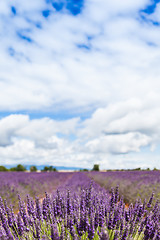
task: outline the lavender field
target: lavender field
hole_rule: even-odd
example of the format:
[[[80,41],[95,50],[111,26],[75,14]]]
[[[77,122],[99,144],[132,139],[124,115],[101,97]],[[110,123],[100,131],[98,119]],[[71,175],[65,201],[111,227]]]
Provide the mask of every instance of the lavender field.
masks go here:
[[[126,204],[132,203],[136,201],[136,199],[141,198],[144,202],[146,198],[147,199],[151,196],[152,192],[154,192],[155,198],[160,199],[160,171],[109,171],[107,172],[89,172],[88,175],[91,178],[99,184],[106,189],[110,190],[112,186],[113,187],[115,188],[118,184],[119,188],[120,195],[124,197],[124,200]]]
[[[50,193],[56,191],[56,190],[58,186],[63,184],[71,177],[72,177],[73,173],[63,173],[53,172],[55,173],[47,172],[40,172],[42,173],[34,172],[0,172],[0,196],[4,199],[6,199],[8,204],[12,204],[16,210],[18,206],[18,193],[24,201],[25,197],[26,199],[26,195],[31,195],[29,196],[33,197],[37,196],[41,198],[45,196],[45,191]]]
[[[0,191],[0,239],[13,240],[24,239],[29,240],[33,239],[46,240],[50,239],[59,240],[68,239],[75,240],[85,239],[102,240],[109,239],[113,240],[124,239],[132,240],[151,239],[160,239],[160,207],[158,201],[154,200],[154,195],[149,193],[154,189],[156,183],[158,186],[159,177],[158,172],[149,172],[118,172],[104,172],[106,173],[97,172],[81,173],[83,172],[65,173],[60,173],[56,172],[48,173],[1,173],[0,178],[1,182]],[[130,194],[128,200],[128,206],[124,200],[126,199],[122,196],[125,192],[125,188],[131,189],[134,193],[135,198],[131,204]],[[143,187],[147,198],[144,201],[137,197],[136,189]],[[17,204],[19,209],[15,211]]]

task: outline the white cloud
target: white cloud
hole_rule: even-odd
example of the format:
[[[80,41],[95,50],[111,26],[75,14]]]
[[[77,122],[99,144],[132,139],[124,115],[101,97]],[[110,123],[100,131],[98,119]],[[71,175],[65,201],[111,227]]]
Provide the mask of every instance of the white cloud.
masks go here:
[[[151,138],[143,134],[137,133],[138,132],[133,133],[131,132],[129,133],[117,135],[102,136],[93,140],[89,141],[86,145],[87,151],[89,151],[95,153],[99,152],[115,154],[125,154],[131,152],[138,152],[140,151],[140,147],[148,145],[151,141]]]
[[[88,12],[90,19],[91,17],[93,21],[95,20],[99,22],[101,22],[105,20],[109,17],[112,17],[119,14],[126,14],[124,15],[135,14],[139,9],[143,9],[144,8],[152,2],[149,0],[140,0],[132,1],[134,0],[123,1],[123,2],[119,0],[110,1],[108,0],[98,0],[100,1],[92,0],[88,0],[86,6],[87,4],[87,14]]]
[[[1,54],[0,61],[0,110],[12,113],[24,111],[45,111],[59,112],[63,115],[63,110],[72,112],[81,113],[89,111],[94,113],[89,118],[83,121],[77,118],[62,121],[58,121],[48,118],[42,118],[31,120],[28,115],[10,115],[0,120],[0,144],[1,148],[0,159],[6,158],[8,163],[17,158],[25,161],[56,162],[58,166],[64,164],[74,165],[77,158],[77,166],[83,164],[87,167],[98,161],[107,166],[111,165],[110,158],[114,159],[116,154],[120,154],[123,163],[123,155],[141,151],[144,146],[149,146],[154,153],[160,139],[160,104],[159,90],[160,86],[159,76],[160,46],[159,41],[160,35],[157,26],[148,21],[143,20],[140,16],[140,10],[144,9],[153,2],[149,0],[110,1],[106,0],[85,0],[82,13],[74,17],[66,11],[57,13],[52,7],[41,0],[21,2],[8,0],[0,2],[0,31],[1,39],[0,50]],[[159,21],[159,4],[157,4],[155,12],[149,15],[142,13],[148,20]],[[54,12],[46,19],[42,16],[42,10],[49,9]],[[17,15],[11,14],[11,5],[16,7]],[[24,39],[17,37],[20,31]],[[70,138],[74,134],[75,140]]]
[[[142,100],[135,98],[125,101],[108,105],[106,108],[100,108],[95,111],[91,118],[90,118],[83,122],[84,128],[79,134],[82,135],[87,135],[91,137],[94,137],[100,134],[111,134],[131,132],[139,132],[147,134],[153,134],[160,131],[159,126],[160,115],[159,113],[160,108],[158,103],[159,99],[159,96],[151,97],[146,98]]]
[[[159,126],[160,116],[160,111],[158,104],[153,108],[153,102],[157,103],[157,97],[152,95],[143,101],[139,99],[130,99],[130,100],[112,104],[104,108],[97,109],[90,118],[82,121],[78,118],[60,121],[48,118],[34,119],[30,120],[28,115],[11,115],[0,120],[0,129],[2,133],[0,140],[1,147],[0,156],[0,160],[5,159],[6,163],[21,161],[28,163],[43,163],[55,165],[62,165],[92,167],[93,163],[98,162],[101,166],[111,168],[112,163],[111,159],[114,159],[113,155],[117,155],[117,157],[128,154],[128,158],[132,152],[136,152],[140,154],[143,147],[150,147],[150,149],[154,154],[160,141],[160,130]],[[118,166],[118,159],[114,166]],[[144,161],[142,161],[141,166],[144,165]],[[130,166],[129,162],[125,165]],[[70,138],[73,134],[74,138]]]
[[[44,147],[53,144],[52,148],[58,140],[59,139],[54,136],[59,133],[66,135],[74,134],[79,121],[79,118],[75,118],[63,121],[56,121],[49,118],[36,119],[30,120],[28,115],[22,115],[16,114],[14,115],[10,115],[0,120],[0,129],[1,133],[0,140],[0,145],[10,145],[12,141],[12,138],[15,137],[29,139],[35,142],[35,145],[41,145]]]
[[[0,133],[1,131],[0,138],[0,145],[2,146],[9,145],[13,142],[11,142],[11,138],[14,137],[15,133],[19,128],[23,128],[28,122],[28,116],[20,115],[10,115],[10,116],[3,118],[0,121]]]
[[[37,1],[24,3],[19,5],[17,1],[13,3],[17,9],[18,15],[14,17],[6,15],[1,24],[2,29],[0,69],[1,69],[1,93],[0,109],[4,110],[13,110],[53,108],[58,105],[63,105],[69,109],[81,107],[82,112],[86,105],[91,106],[96,104],[104,106],[108,102],[123,100],[135,96],[139,97],[143,94],[147,94],[151,89],[157,93],[159,69],[159,33],[154,26],[146,23],[142,24],[138,19],[138,13],[140,9],[144,9],[151,2],[146,0],[138,1],[126,1],[122,2],[118,1],[112,3],[109,1],[86,1],[83,13],[75,17],[66,13],[62,14],[54,13],[47,20],[43,18],[41,11],[49,7],[45,5],[44,1]],[[16,33],[20,29],[25,36],[32,38],[34,42],[30,43],[17,37]],[[27,17],[32,19],[33,15],[42,25],[42,29],[36,28],[32,22],[26,21]],[[78,44],[86,44],[92,48],[89,50],[81,49],[76,46]],[[10,46],[15,50],[14,57],[9,56],[7,50]],[[156,48],[146,43],[149,42],[158,45]],[[10,8],[10,2],[6,0],[6,7]],[[92,37],[89,41],[87,36]],[[114,13],[114,17],[109,15]]]
[[[131,99],[127,101],[111,104],[105,108],[100,108],[96,110],[90,118],[85,120],[82,124],[82,128],[78,131],[78,135],[80,139],[84,139],[85,145],[84,150],[96,154],[100,153],[101,154],[124,154],[132,152],[140,152],[142,147],[149,146],[150,150],[154,152],[157,147],[160,143],[160,129],[159,125],[160,117],[160,108],[158,102],[159,97],[151,95],[146,99],[142,100],[138,99]]]

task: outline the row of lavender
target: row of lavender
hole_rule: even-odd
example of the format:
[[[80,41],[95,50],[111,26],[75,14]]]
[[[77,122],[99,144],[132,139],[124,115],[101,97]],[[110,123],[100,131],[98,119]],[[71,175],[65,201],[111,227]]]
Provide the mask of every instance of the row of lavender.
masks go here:
[[[106,189],[111,189],[111,187],[115,187],[119,184],[119,190],[121,197],[123,194],[125,203],[128,203],[135,202],[136,199],[140,197],[143,201],[149,197],[154,191],[155,197],[156,198],[160,198],[160,171],[110,171],[106,172],[91,172],[87,173],[90,178],[91,178],[99,184]]]
[[[4,199],[6,199],[8,204],[13,204],[14,206],[14,211],[18,206],[18,194],[20,194],[22,199],[24,200],[25,199],[27,194],[34,197],[34,196],[38,196],[41,198],[45,196],[45,191],[50,192],[48,193],[55,191],[57,188],[59,186],[69,179],[74,173],[68,173],[48,172],[38,173],[32,172],[34,173],[20,172],[0,172],[0,196]]]
[[[42,203],[37,197],[35,201],[30,197],[28,195],[26,206],[19,196],[19,212],[16,216],[13,212],[12,208],[7,205],[5,201],[0,200],[0,239],[13,240],[24,239],[28,240],[32,239],[47,240],[66,240],[83,240],[88,239],[99,240],[97,239],[105,240],[109,239],[114,240],[136,239],[142,240],[153,239],[157,240],[160,239],[160,228],[159,224],[160,214],[160,209],[158,202],[152,206],[153,195],[147,203],[146,202],[142,203],[140,199],[133,205],[131,203],[127,209],[122,197],[120,199],[118,188],[114,190],[112,189],[111,194],[108,194],[105,189],[100,187],[97,183],[93,182],[83,173],[75,173],[62,188],[62,186],[52,195],[48,195],[47,193]]]

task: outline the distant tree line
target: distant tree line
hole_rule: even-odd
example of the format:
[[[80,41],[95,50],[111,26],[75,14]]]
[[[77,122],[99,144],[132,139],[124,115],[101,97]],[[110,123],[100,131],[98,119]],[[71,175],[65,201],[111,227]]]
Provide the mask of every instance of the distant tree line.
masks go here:
[[[0,166],[0,172],[3,171],[14,171],[18,172],[20,171],[22,172],[27,171],[26,167],[20,164],[19,164],[15,167],[13,167],[9,169],[4,166]],[[58,170],[55,167],[51,166],[44,166],[44,168],[40,171],[43,172],[54,172]],[[38,169],[37,168],[35,165],[31,165],[33,166],[30,166],[30,172],[37,172]],[[93,169],[90,171],[99,171],[99,166],[98,164],[94,164]],[[89,171],[88,169],[84,168],[85,169],[80,169],[80,171]]]
[[[136,168],[132,169],[109,169],[105,171],[152,171],[150,168],[143,169],[139,168]],[[153,168],[153,171],[158,171],[160,170],[156,168]]]
[[[4,166],[0,166],[0,171],[26,171],[26,169],[23,165],[19,164],[15,167],[12,167],[9,169]]]
[[[108,172],[109,171],[151,171],[151,169],[150,168],[142,169],[139,167],[138,168],[128,169],[110,169],[104,170]],[[91,171],[100,171],[99,166],[98,164],[94,164],[93,169],[92,167]],[[83,168],[85,169],[80,169],[81,172],[88,171],[90,170]],[[153,171],[157,171],[160,169],[154,168],[153,167]]]
[[[23,172],[27,171],[26,167],[21,164],[19,164],[15,167],[13,167],[9,168],[9,169],[4,166],[0,166],[0,172],[3,172],[1,171],[5,172],[10,171],[10,172],[14,171],[19,172]],[[44,166],[44,168],[40,171],[43,172],[50,172],[54,171],[54,172],[58,170],[54,167],[52,166],[47,167],[49,166]],[[37,170],[38,170],[36,166],[32,165],[34,166],[30,166],[30,172],[37,172]]]
[[[49,166],[45,166],[43,169],[43,170],[40,171],[44,172],[48,172],[46,171],[52,172],[53,171],[57,171],[57,169],[55,167],[51,166],[47,167]]]
[[[11,171],[22,172],[27,171],[26,167],[20,164],[19,163],[16,167],[12,167],[9,169],[4,166],[0,166],[0,172],[5,171]],[[105,171],[151,171],[151,169],[150,168],[142,169],[139,167],[140,168],[128,169],[109,169]],[[54,172],[58,170],[55,167],[51,166],[44,166],[44,168],[40,171],[43,172]],[[92,169],[90,171],[100,171],[99,166],[99,164],[94,164]],[[31,165],[29,170],[31,171],[29,172],[37,172],[38,170],[36,166],[35,165]],[[80,172],[84,172],[89,171],[88,169],[84,168],[79,170]],[[160,169],[154,168],[153,171],[157,171]]]

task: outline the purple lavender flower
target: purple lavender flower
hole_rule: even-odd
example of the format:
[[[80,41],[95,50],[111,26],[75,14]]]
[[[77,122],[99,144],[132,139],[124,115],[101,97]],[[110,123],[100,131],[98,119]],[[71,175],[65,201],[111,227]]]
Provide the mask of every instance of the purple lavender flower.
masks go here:
[[[26,209],[24,201],[21,201],[21,199],[20,195],[18,195],[19,201],[19,212],[23,220],[24,224],[26,227],[27,229],[28,223],[28,219],[26,211]]]
[[[110,212],[108,224],[108,228],[110,231],[113,227],[112,222],[113,224],[113,214],[114,213]]]
[[[17,228],[19,236],[22,236],[24,231],[24,225],[21,219],[21,217],[19,213],[18,212],[17,219]]]
[[[100,238],[98,239],[103,240],[109,240],[109,235],[107,229],[104,228],[104,226],[101,230],[100,234],[99,232],[99,236]]]
[[[66,233],[65,235],[65,229],[63,224],[61,225],[61,229],[60,238],[58,239],[62,240],[66,239],[65,238]]]
[[[88,227],[88,238],[91,240],[94,238],[95,230],[93,221],[91,218],[91,221]]]
[[[36,203],[36,217],[40,220],[42,221],[42,210],[40,204],[39,199],[37,196],[35,201]],[[30,210],[33,216],[33,214],[34,210],[31,209],[33,209],[32,205]]]
[[[111,194],[110,207],[110,211],[113,211],[115,203],[115,195],[113,187],[111,190]]]
[[[124,240],[126,240],[128,236],[128,225],[125,229],[121,239]]]
[[[119,199],[119,186],[117,186],[115,192],[115,203],[117,203]]]
[[[40,223],[41,222],[37,220],[35,223],[35,226],[36,232],[33,232],[33,234],[36,239],[40,240],[41,230]]]
[[[68,183],[55,192],[54,192],[52,198],[47,192],[42,204],[37,197],[34,202],[28,195],[27,200],[27,207],[19,196],[19,212],[16,219],[15,217],[12,208],[9,208],[6,201],[0,200],[0,235],[2,240],[5,236],[7,240],[11,237],[16,240],[23,238],[29,240],[30,238],[42,240],[52,239],[59,240],[69,239],[78,240],[86,237],[91,240],[98,235],[101,240],[110,238],[116,240],[122,239],[122,240],[134,238],[135,234],[143,236],[144,234],[144,240],[151,239],[155,240],[159,238],[160,227],[159,223],[160,215],[160,207],[158,202],[153,206],[152,210],[147,209],[147,204],[144,204],[139,198],[134,205],[131,204],[126,207],[122,197],[119,201],[118,187],[115,191],[112,189],[111,195],[105,193],[107,192],[93,181],[90,185],[90,180],[86,175],[79,173],[75,173]],[[148,204],[152,204],[151,199]]]
[[[153,192],[152,195],[147,205],[148,208],[150,208],[153,200],[154,194]]]

